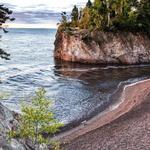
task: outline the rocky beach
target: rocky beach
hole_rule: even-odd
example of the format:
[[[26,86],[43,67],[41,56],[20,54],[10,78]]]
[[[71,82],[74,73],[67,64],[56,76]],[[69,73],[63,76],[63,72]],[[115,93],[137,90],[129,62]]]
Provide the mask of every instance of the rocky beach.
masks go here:
[[[128,114],[130,114],[139,108],[143,107],[143,105],[147,104],[149,105],[150,84],[150,80],[148,78],[147,80],[143,80],[132,84],[126,85],[113,96],[114,100],[115,100],[114,104],[110,106],[110,107],[100,114],[85,122],[81,123],[81,125],[71,130],[64,133],[62,133],[55,138],[59,139],[62,143],[64,143],[67,145],[71,145],[78,139],[83,138],[87,135],[90,135],[95,132],[99,135],[99,139],[100,138],[104,138],[105,133],[100,137],[102,135],[96,132],[96,130],[104,130],[102,129],[106,127],[104,126],[110,126],[117,120],[119,120]],[[142,136],[146,136],[150,133],[148,132],[149,128],[148,121],[145,120],[147,125],[143,124],[143,128],[147,131],[146,135]],[[100,142],[97,146],[99,145],[99,148],[106,149],[110,149],[104,145]],[[134,126],[129,122],[130,120],[130,116],[128,120],[128,125]],[[78,149],[83,149],[81,145],[78,145]],[[149,114],[145,108],[146,112],[144,114],[146,113],[146,118]],[[139,118],[133,118],[133,122],[136,124],[134,121]],[[85,137],[85,141],[87,140],[87,143],[90,139],[88,140]],[[144,110],[145,109],[141,110],[138,110],[143,112]],[[145,144],[145,148],[149,148],[146,146]],[[123,132],[123,130],[119,132]],[[83,148],[86,149],[86,147]],[[135,132],[137,131],[136,129]],[[91,140],[93,139],[92,137]]]
[[[54,139],[60,141],[65,150],[69,150],[73,149],[74,150],[86,150],[84,149],[93,150],[97,150],[101,149],[110,150],[108,149],[115,150],[115,149],[122,150],[136,149],[145,150],[149,150],[150,146],[149,137],[150,132],[149,131],[150,126],[149,122],[150,114],[149,110],[150,94],[150,79],[146,79],[130,84],[126,85],[122,85],[122,87],[113,96],[114,103],[108,108],[103,112],[99,114],[91,119],[81,123],[82,124],[77,127],[67,131],[61,133],[54,137]],[[17,118],[17,114],[11,111],[5,107],[0,103],[0,119],[1,123],[0,140],[2,150],[4,150],[7,148],[11,150],[18,150],[31,149],[26,142],[26,144],[22,141],[14,139],[9,142],[7,138],[7,132],[17,124],[18,124]]]
[[[149,150],[150,148],[150,142],[149,138],[150,134],[150,110],[149,112],[150,104],[150,96],[146,96],[148,97],[139,105],[131,111],[126,113],[126,114],[117,119],[110,123],[104,126],[79,137],[68,143],[63,145],[64,149],[67,150],[117,150]]]

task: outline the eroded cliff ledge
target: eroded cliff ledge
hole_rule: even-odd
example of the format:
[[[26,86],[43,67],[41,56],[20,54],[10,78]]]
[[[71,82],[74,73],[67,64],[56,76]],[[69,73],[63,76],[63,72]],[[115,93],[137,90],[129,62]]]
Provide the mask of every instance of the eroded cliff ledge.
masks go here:
[[[91,32],[91,33],[86,30],[82,30],[80,31],[76,30],[71,32],[70,34],[65,32],[58,31],[56,35],[55,45],[55,49],[54,54],[55,58],[61,59],[67,61],[75,62],[88,63],[114,64],[135,64],[150,63],[150,36],[144,33],[138,33],[124,32],[126,31],[120,32],[122,31],[114,32],[105,32],[95,31]]]

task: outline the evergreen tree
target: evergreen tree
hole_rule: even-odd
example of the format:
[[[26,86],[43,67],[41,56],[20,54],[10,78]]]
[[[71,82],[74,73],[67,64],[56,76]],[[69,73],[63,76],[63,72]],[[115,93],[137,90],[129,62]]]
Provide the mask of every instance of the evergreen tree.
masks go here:
[[[74,7],[71,14],[71,27],[79,27],[82,29],[87,29],[92,30],[90,29],[109,30],[121,30],[123,29],[131,31],[139,31],[139,29],[150,32],[150,0],[99,0],[95,0],[92,4],[90,0],[88,0],[88,1],[85,8],[80,11],[80,15],[78,14],[78,10],[76,6],[74,6]]]
[[[90,13],[90,9],[87,7],[85,7],[82,12],[81,18],[79,22],[79,27],[82,29],[88,29],[89,28],[90,18],[91,18]]]
[[[94,0],[94,7],[98,9],[100,6],[101,8],[102,1],[103,0]]]
[[[137,16],[138,25],[144,30],[149,33],[150,33],[150,0],[141,0],[138,8],[138,18]]]
[[[0,29],[2,29],[5,33],[9,32],[4,28],[3,24],[7,21],[10,20],[8,21],[12,21],[15,19],[10,17],[10,16],[12,13],[12,11],[5,7],[3,6],[5,5],[0,5]],[[8,61],[10,54],[6,53],[5,51],[0,48],[0,58],[7,59]]]
[[[75,28],[78,24],[79,16],[79,11],[76,5],[75,5],[72,11],[71,16],[72,24]]]
[[[90,10],[90,17],[89,26],[90,30],[93,30],[98,29],[102,30],[102,25],[103,27],[102,23],[103,25],[103,19],[101,15],[99,14],[97,9],[94,9]]]
[[[86,4],[86,7],[89,8],[93,7],[92,6],[92,2],[89,0],[88,1]]]
[[[59,30],[64,30],[68,29],[70,23],[68,21],[68,16],[66,12],[62,12],[61,14],[61,18],[60,23]]]
[[[19,124],[15,129],[13,128],[9,133],[10,138],[17,138],[26,139],[30,139],[36,150],[40,150],[39,149],[40,144],[54,144],[50,141],[49,137],[44,136],[44,134],[46,134],[50,136],[59,130],[59,128],[63,126],[63,124],[59,123],[55,118],[53,113],[51,109],[51,101],[46,98],[45,95],[46,91],[44,89],[40,89],[36,92],[36,96],[34,97],[33,97],[31,105],[23,105],[21,109],[22,113],[20,117],[19,115]]]
[[[61,24],[66,24],[67,22],[67,16],[66,12],[62,12],[61,15]]]

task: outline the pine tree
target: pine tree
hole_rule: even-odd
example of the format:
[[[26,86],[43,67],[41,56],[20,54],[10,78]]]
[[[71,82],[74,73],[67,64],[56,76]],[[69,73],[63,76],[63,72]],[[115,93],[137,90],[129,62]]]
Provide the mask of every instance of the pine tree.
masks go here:
[[[140,27],[147,32],[150,33],[150,1],[148,0],[141,0],[138,8],[138,15],[137,20]]]
[[[72,24],[71,22],[71,27],[79,27],[82,29],[87,29],[92,30],[90,29],[109,30],[120,30],[137,31],[142,30],[150,32],[150,0],[99,0],[95,0],[92,4],[90,0],[87,1],[86,7],[81,10],[79,14],[76,6],[74,6],[74,7],[71,14]]]
[[[72,23],[73,27],[76,27],[78,25],[79,17],[79,11],[76,5],[75,5],[72,11],[71,16]]]
[[[3,25],[7,20],[12,21],[15,19],[10,17],[10,16],[12,13],[12,11],[5,7],[3,6],[5,5],[0,5],[0,29],[2,29],[6,34],[8,32],[4,27]],[[6,53],[5,51],[0,48],[0,58],[8,60],[10,55],[11,54]]]
[[[86,2],[86,7],[89,8],[93,7],[92,6],[92,4],[91,0],[88,0],[87,4]]]
[[[50,106],[51,106],[51,101],[46,98],[45,95],[46,91],[44,89],[40,89],[36,92],[36,96],[34,97],[33,97],[31,105],[23,105],[21,109],[22,114],[21,115],[18,120],[19,120],[19,125],[15,130],[13,129],[9,132],[10,138],[14,138],[29,139],[31,140],[33,145],[34,145],[36,150],[38,150],[40,145],[41,144],[45,143],[46,144],[50,144],[51,142],[49,138],[49,137],[44,136],[44,134],[51,135],[58,131],[59,129],[63,124],[59,123],[55,118]]]
[[[90,9],[87,7],[85,7],[82,12],[81,18],[79,23],[79,27],[82,29],[88,29],[89,28],[90,18],[91,18],[90,13]]]

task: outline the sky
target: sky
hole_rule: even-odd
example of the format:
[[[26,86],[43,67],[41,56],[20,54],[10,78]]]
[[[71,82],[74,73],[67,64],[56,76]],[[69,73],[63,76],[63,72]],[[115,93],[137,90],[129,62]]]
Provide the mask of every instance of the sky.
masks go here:
[[[0,4],[3,4],[9,8],[13,11],[13,17],[17,18],[16,19],[13,23],[7,23],[9,27],[13,27],[18,28],[18,27],[25,28],[56,28],[58,23],[60,19],[60,14],[62,11],[71,12],[72,9],[74,5],[77,5],[79,8],[85,6],[87,0],[1,0]]]

